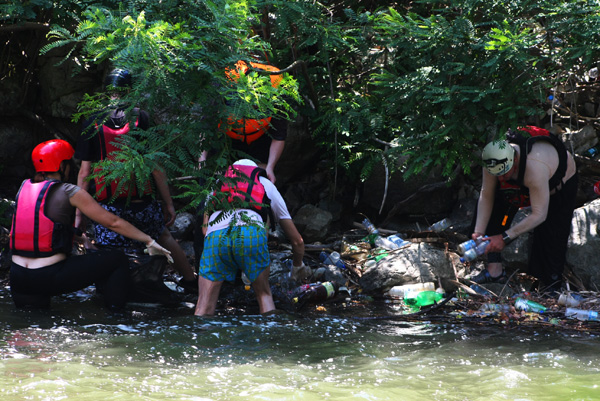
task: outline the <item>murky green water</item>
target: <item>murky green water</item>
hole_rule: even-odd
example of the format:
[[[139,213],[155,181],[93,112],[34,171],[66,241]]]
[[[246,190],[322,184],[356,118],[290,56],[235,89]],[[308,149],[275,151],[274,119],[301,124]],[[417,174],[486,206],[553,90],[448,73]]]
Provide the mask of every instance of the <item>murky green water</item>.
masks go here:
[[[14,309],[7,291],[0,291],[0,400],[409,400],[600,400],[600,338],[588,335],[404,322],[362,320],[324,315],[308,318],[280,315],[270,317],[250,316],[232,316],[204,319],[192,317],[192,309],[171,309],[133,308],[135,312],[120,317],[104,311],[95,299],[59,300],[51,312],[25,312]]]

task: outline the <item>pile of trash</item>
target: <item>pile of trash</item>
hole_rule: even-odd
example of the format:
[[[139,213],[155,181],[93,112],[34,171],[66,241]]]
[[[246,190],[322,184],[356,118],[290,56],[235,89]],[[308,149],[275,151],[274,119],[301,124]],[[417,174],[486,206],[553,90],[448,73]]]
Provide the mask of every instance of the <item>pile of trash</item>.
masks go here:
[[[307,244],[306,258],[314,273],[306,282],[298,283],[289,278],[290,261],[285,262],[285,253],[280,258],[280,270],[272,264],[272,275],[278,276],[272,288],[279,309],[295,312],[323,312],[348,315],[368,315],[370,319],[420,320],[478,324],[500,324],[506,326],[534,327],[549,326],[566,330],[589,331],[600,331],[600,295],[589,291],[578,292],[566,291],[560,294],[549,294],[531,290],[531,284],[535,279],[525,274],[513,274],[506,284],[475,284],[464,278],[456,278],[451,288],[443,288],[440,282],[416,282],[394,286],[379,294],[366,294],[357,281],[366,270],[374,267],[380,260],[396,250],[410,247],[418,238],[403,237],[397,233],[385,236],[366,217],[361,223],[364,229],[344,235],[342,241],[331,248],[315,244]],[[456,243],[455,247],[461,263],[471,263],[484,253],[487,242],[480,239]],[[442,232],[451,225],[447,218],[427,228],[429,232]]]

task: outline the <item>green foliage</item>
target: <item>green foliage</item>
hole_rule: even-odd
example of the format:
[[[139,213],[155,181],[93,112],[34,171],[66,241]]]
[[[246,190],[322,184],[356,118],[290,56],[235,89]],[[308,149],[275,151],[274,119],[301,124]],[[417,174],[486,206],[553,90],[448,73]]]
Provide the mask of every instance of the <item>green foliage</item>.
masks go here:
[[[315,141],[334,158],[335,165],[345,169],[350,178],[365,179],[379,163],[413,176],[438,168],[445,177],[462,172],[469,174],[478,160],[477,151],[488,141],[521,124],[540,122],[548,94],[568,77],[590,68],[599,60],[600,6],[594,2],[547,0],[527,0],[508,2],[473,0],[394,2],[279,0],[228,1],[224,0],[131,0],[127,2],[60,2],[72,23],[59,22],[50,33],[51,42],[44,51],[60,46],[72,46],[70,57],[83,57],[83,64],[108,62],[129,69],[137,80],[125,100],[149,110],[154,118],[154,129],[141,133],[138,144],[124,144],[122,162],[109,165],[116,175],[147,174],[154,163],[160,163],[170,176],[202,177],[207,186],[200,186],[196,180],[180,181],[185,197],[196,193],[192,208],[209,192],[205,187],[214,185],[216,174],[237,158],[223,139],[222,120],[277,115],[293,119],[295,110],[310,118]],[[252,70],[233,81],[223,72],[239,60],[269,62],[283,69],[298,60],[304,68],[293,69],[276,90],[266,74]],[[9,5],[15,20],[33,18],[42,20],[43,10],[50,10],[48,3],[41,1]],[[108,104],[107,96],[89,95],[82,102],[77,119],[98,111]],[[201,151],[210,148],[215,154],[202,169],[197,169],[196,160]]]

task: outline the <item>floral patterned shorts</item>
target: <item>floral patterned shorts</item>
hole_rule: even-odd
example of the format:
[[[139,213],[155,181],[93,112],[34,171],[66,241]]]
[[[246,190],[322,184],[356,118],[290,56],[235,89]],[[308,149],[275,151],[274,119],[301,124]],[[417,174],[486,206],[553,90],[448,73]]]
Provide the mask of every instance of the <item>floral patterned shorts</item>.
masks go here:
[[[124,202],[118,202],[110,204],[100,204],[104,209],[122,218],[153,238],[158,238],[165,228],[162,209],[160,203],[156,200],[151,200],[142,202],[132,202],[126,206]],[[127,252],[138,252],[145,250],[145,244],[141,242],[129,239],[99,224],[95,224],[95,231],[96,242],[103,246],[123,248]]]

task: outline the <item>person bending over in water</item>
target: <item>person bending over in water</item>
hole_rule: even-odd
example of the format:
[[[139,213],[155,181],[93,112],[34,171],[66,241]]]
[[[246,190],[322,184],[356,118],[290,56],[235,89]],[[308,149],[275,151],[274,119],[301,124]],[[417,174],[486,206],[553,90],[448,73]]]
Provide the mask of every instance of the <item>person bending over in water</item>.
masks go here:
[[[171,260],[170,252],[162,247],[151,237],[124,220],[102,208],[88,192],[75,185],[65,182],[74,168],[73,158],[74,150],[70,144],[63,140],[50,140],[36,146],[31,154],[36,173],[35,179],[24,180],[17,195],[10,240],[12,259],[10,271],[10,285],[12,298],[17,307],[49,308],[52,296],[72,292],[94,284],[103,295],[106,306],[114,310],[121,309],[126,304],[130,278],[127,255],[118,250],[101,250],[78,256],[70,256],[74,235],[75,208],[79,209],[89,218],[127,237],[144,243],[150,255],[164,255]]]

